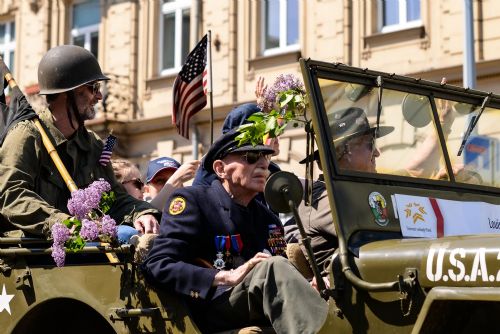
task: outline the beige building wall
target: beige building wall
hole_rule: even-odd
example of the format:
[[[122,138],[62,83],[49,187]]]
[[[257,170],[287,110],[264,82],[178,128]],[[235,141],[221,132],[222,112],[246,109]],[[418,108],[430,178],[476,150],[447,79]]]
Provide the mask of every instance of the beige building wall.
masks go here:
[[[451,0],[421,0],[421,25],[407,29],[385,33],[379,33],[378,1],[360,0],[299,0],[299,49],[269,56],[261,54],[262,0],[191,0],[191,48],[210,29],[212,34],[214,137],[218,136],[225,115],[236,105],[255,100],[254,90],[257,79],[262,75],[270,85],[277,75],[284,73],[300,74],[298,59],[302,57],[332,62],[340,62],[355,66],[438,81],[445,75],[451,84],[462,86],[462,74],[464,34],[463,1]],[[171,123],[172,105],[172,86],[177,74],[159,75],[161,0],[100,0],[102,19],[99,28],[99,59],[104,71],[112,79],[107,86],[106,114],[101,106],[97,118],[87,125],[105,137],[111,128],[119,138],[115,153],[135,161],[144,169],[149,159],[162,155],[172,156],[182,162],[204,154],[210,145],[210,119],[208,106],[191,119],[197,131],[198,143],[180,137]],[[15,76],[38,106],[41,100],[36,98],[37,68],[38,62],[49,47],[70,42],[72,0],[34,0],[26,1],[2,0],[0,4],[0,23],[16,20]],[[477,89],[499,92],[500,64],[500,15],[500,2],[491,0],[474,1],[475,52],[477,64]],[[304,155],[305,137],[300,129],[289,129],[281,139],[281,154],[275,158],[282,168],[303,174],[302,166],[297,163]]]

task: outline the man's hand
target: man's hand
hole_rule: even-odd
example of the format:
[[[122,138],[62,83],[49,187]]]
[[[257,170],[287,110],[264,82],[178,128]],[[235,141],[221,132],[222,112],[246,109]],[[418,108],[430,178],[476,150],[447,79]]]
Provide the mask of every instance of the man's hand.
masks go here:
[[[137,220],[135,220],[133,224],[135,229],[136,229],[141,233],[143,234],[148,233],[153,233],[155,234],[159,233],[159,224],[155,217],[154,216],[150,214],[140,216]]]
[[[445,130],[449,130],[451,127],[455,119],[455,114],[453,106],[452,106],[450,101],[446,100],[438,99],[436,99],[436,105],[439,117],[439,119],[442,125]],[[441,85],[446,85],[447,81],[446,77],[443,77],[441,81]]]
[[[263,96],[267,89],[267,85],[264,84],[264,77],[259,77],[256,84],[255,93],[257,105],[262,103],[264,98]]]
[[[254,266],[263,261],[271,257],[271,255],[263,252],[259,252],[251,259],[242,265],[237,268],[233,270],[227,271],[219,271],[216,275],[212,284],[214,286],[224,285],[225,286],[234,286],[241,282],[247,274]]]
[[[319,292],[320,292],[317,282],[316,277],[313,277],[312,281],[310,282],[311,286]],[[330,287],[330,283],[328,277],[324,276],[322,277],[324,284],[325,282],[325,286],[328,290]]]
[[[182,187],[184,183],[194,178],[196,171],[199,167],[200,163],[200,160],[192,160],[182,164],[168,180],[167,183],[170,184],[176,188]]]

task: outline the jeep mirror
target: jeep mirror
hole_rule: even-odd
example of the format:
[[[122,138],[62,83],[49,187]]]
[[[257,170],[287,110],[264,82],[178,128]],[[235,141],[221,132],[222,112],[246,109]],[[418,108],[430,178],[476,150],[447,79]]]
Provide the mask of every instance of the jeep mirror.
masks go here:
[[[429,100],[426,96],[417,95],[413,94],[407,94],[404,98],[402,104],[402,110],[404,119],[411,125],[417,128],[421,128],[427,126],[431,122],[432,118],[432,109]]]
[[[292,200],[296,208],[302,200],[303,194],[303,189],[302,184],[298,178],[298,177],[293,174],[288,172],[280,171],[270,176],[267,181],[265,187],[264,194],[267,202],[275,212],[288,213],[292,211],[287,201]]]

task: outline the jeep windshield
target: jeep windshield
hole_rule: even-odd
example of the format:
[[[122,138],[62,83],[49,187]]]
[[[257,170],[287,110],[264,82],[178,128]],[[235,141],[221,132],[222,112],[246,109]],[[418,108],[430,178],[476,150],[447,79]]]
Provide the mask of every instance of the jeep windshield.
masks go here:
[[[500,155],[498,121],[500,114],[498,97],[483,92],[468,90],[443,83],[441,84],[371,71],[354,69],[340,64],[327,69],[319,67],[312,88],[315,95],[313,101],[315,108],[322,111],[324,127],[334,162],[336,173],[340,175],[353,175],[370,178],[376,177],[383,178],[388,175],[397,177],[401,176],[415,178],[415,182],[447,181],[447,184],[478,185],[498,188],[500,184]],[[376,150],[376,170],[368,170],[361,168],[343,166],[340,162],[344,152],[345,140],[341,141],[334,125],[339,126],[335,121],[342,121],[342,113],[351,108],[358,108],[364,111],[373,132],[379,131],[372,150]],[[384,129],[391,129],[389,133],[384,133]],[[371,144],[367,143],[369,149]]]
[[[357,236],[378,230],[384,239],[391,232],[407,237],[439,238],[449,236],[500,233],[500,149],[499,140],[500,96],[441,83],[433,82],[336,64],[329,64],[313,61],[302,61],[303,71],[309,98],[314,131],[327,186],[332,194],[331,206],[339,215],[335,222],[353,250]],[[354,213],[343,208],[355,208]]]

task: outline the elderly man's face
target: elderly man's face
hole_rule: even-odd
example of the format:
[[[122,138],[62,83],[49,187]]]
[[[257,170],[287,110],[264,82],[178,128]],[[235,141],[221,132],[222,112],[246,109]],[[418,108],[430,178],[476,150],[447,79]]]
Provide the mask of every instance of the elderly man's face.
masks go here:
[[[371,172],[376,173],[376,158],[380,155],[380,151],[376,147],[374,138],[371,134],[352,139],[347,144],[348,152],[342,156],[339,162],[341,168],[346,169],[365,172]]]
[[[247,194],[254,193],[256,194],[263,191],[269,172],[268,168],[271,155],[260,152],[236,152],[228,155],[221,160],[224,162],[224,170],[225,176],[223,182],[227,182],[230,186],[235,197],[237,193],[243,193]]]

